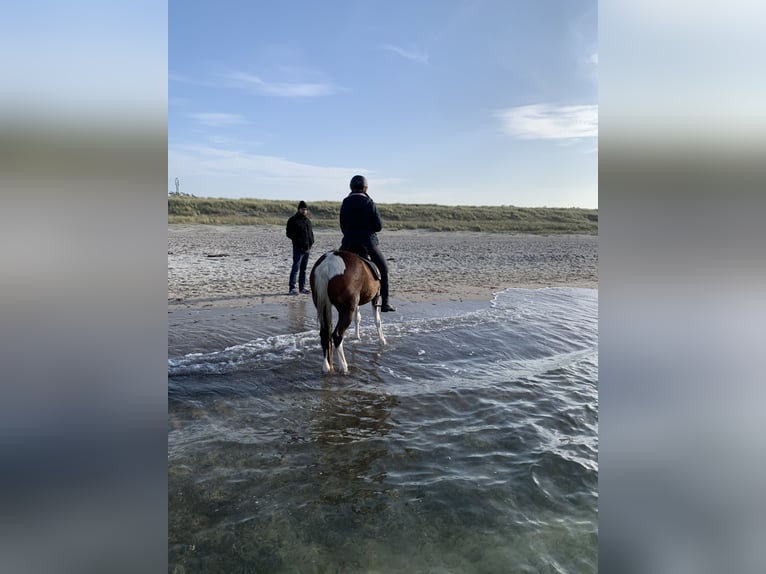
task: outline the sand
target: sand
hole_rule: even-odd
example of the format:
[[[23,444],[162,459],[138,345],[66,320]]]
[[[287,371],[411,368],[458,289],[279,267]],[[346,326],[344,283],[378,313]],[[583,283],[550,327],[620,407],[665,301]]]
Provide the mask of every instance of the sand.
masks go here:
[[[533,288],[562,286],[598,288],[598,237],[581,235],[547,236],[493,234],[465,232],[385,231],[379,234],[382,250],[389,262],[392,304],[431,301],[490,301],[494,292],[512,287]],[[296,297],[287,295],[289,274],[292,260],[290,243],[281,226],[238,226],[170,225],[168,229],[168,310],[212,308],[248,308],[269,303],[288,303]],[[341,234],[336,230],[316,229],[316,240],[309,263],[309,270],[321,253],[339,247]]]
[[[316,316],[310,295],[287,296],[289,274],[292,262],[291,245],[281,226],[241,226],[169,225],[168,230],[168,355],[173,356],[212,351],[281,333],[297,333],[316,329]],[[379,236],[382,249],[389,262],[392,301],[398,312],[384,314],[384,324],[427,313],[442,315],[459,308],[466,311],[488,304],[495,292],[514,287],[533,288],[561,286],[597,288],[598,238],[593,236],[543,236],[384,230]],[[308,270],[322,253],[340,246],[341,234],[337,230],[317,229]],[[363,323],[372,319],[369,310],[363,310]]]

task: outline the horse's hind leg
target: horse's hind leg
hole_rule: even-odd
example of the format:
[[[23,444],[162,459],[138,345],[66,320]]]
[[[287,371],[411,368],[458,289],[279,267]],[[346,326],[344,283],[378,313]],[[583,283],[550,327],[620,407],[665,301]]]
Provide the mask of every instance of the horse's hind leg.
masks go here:
[[[361,312],[358,305],[354,314],[355,326],[356,338],[357,340],[361,340],[360,334]]]
[[[325,374],[329,373],[333,371],[332,357],[333,349],[329,329],[322,328],[320,331],[320,338],[324,361],[323,360],[322,372]]]
[[[373,302],[374,317],[379,339],[381,343],[386,346],[387,342],[383,333],[382,326],[381,316],[380,311],[380,307],[377,303],[377,297]]]
[[[343,346],[343,341],[341,341],[337,348],[338,353],[339,365],[339,371],[344,374],[348,373],[348,365],[346,360],[344,351]]]
[[[345,310],[339,312],[338,322],[333,333],[333,342],[337,350],[340,363],[340,372],[345,373],[348,371],[348,367],[342,345],[344,334],[350,325],[356,310],[345,309]]]

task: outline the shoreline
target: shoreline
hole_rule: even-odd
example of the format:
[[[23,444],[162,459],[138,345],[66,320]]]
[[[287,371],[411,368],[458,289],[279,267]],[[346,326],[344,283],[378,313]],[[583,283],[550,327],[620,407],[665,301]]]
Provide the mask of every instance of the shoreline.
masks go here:
[[[579,287],[598,289],[598,236],[580,235],[515,235],[474,232],[443,232],[416,230],[384,231],[378,234],[383,252],[389,262],[392,304],[399,305],[403,303],[491,301],[494,293],[510,288]],[[310,295],[287,296],[289,273],[292,261],[290,244],[281,226],[250,226],[170,224],[168,230],[168,311],[217,308],[232,309],[251,309],[270,304],[288,304],[302,298],[311,301]],[[309,262],[309,269],[322,253],[337,248],[341,238],[340,230],[317,229],[315,233],[316,240]]]

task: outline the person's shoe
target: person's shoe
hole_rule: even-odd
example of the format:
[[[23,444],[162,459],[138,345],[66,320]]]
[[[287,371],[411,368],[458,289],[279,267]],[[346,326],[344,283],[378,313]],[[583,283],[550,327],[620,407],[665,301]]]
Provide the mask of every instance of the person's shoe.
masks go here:
[[[298,291],[294,288],[293,288],[291,289],[290,289],[288,294],[291,295],[298,295]]]
[[[305,288],[301,288],[303,289],[300,289],[300,293],[303,294],[311,294],[311,291]]]
[[[387,303],[383,303],[381,307],[381,312],[395,312],[396,308]]]

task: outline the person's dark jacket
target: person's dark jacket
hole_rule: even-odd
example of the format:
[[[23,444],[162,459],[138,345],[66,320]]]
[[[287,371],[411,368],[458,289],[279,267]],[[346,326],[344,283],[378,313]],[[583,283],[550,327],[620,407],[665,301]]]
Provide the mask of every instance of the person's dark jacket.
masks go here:
[[[379,243],[376,233],[382,230],[382,221],[377,207],[372,199],[366,193],[353,192],[344,198],[340,211],[340,225],[343,235],[342,248],[346,249],[354,245],[362,245],[366,247],[375,247]]]
[[[310,250],[314,243],[314,236],[311,222],[309,218],[298,212],[288,219],[286,227],[286,236],[291,239],[294,247],[307,251]]]

